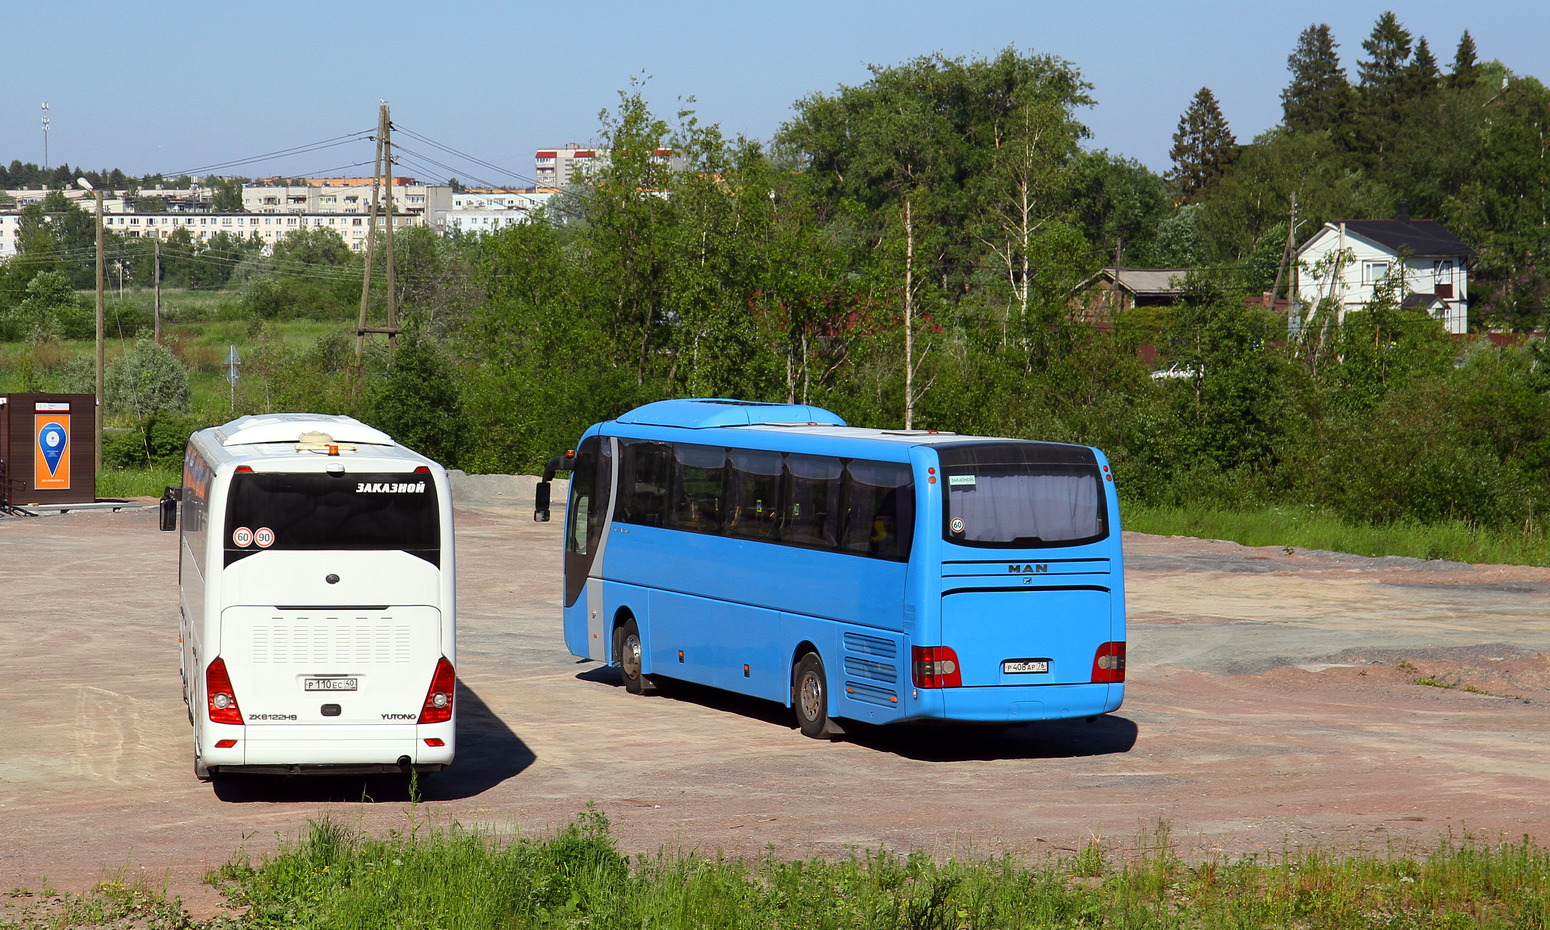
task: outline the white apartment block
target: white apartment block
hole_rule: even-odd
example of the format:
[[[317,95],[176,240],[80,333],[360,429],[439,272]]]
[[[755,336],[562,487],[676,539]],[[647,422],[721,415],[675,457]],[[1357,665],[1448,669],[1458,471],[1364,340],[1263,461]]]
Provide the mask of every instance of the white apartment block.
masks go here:
[[[535,181],[538,188],[564,188],[590,171],[599,170],[609,164],[609,150],[584,148],[575,143],[570,143],[562,149],[540,149],[535,154]],[[653,154],[653,162],[670,165],[675,170],[684,170],[688,161],[680,156],[676,156],[671,149],[659,148]]]
[[[222,233],[243,238],[259,238],[270,247],[286,234],[304,229],[328,228],[337,233],[353,251],[364,252],[369,217],[332,214],[321,215],[290,214],[281,216],[240,214],[109,214],[104,212],[104,229],[128,238],[151,238],[168,239],[179,229],[186,230],[193,242],[207,242]],[[0,258],[16,254],[19,246],[19,215],[10,213],[0,214]],[[394,217],[395,229],[424,224],[424,218],[400,214]]]
[[[252,214],[366,214],[370,212],[373,195],[373,181],[369,178],[357,179],[313,179],[301,185],[248,185],[243,188],[243,209]],[[452,210],[452,190],[449,186],[422,185],[409,178],[394,178],[391,193],[395,213],[407,213],[414,216],[424,216]],[[379,209],[385,208],[385,201],[378,192]]]

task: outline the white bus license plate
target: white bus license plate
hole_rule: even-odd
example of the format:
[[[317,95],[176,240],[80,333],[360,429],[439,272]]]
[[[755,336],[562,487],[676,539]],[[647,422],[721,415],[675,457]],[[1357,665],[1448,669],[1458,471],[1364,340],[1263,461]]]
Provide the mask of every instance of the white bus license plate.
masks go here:
[[[1004,674],[1049,673],[1049,660],[1041,659],[1039,660],[1007,660],[1002,663],[1002,670]]]
[[[322,691],[358,691],[358,678],[304,678],[304,690],[309,692]]]

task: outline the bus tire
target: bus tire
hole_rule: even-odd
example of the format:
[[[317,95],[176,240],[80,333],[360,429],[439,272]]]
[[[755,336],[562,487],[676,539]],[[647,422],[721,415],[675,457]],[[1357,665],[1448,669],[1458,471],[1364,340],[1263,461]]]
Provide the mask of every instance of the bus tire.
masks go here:
[[[623,683],[626,691],[632,694],[647,695],[656,693],[656,686],[647,675],[642,674],[643,659],[641,641],[637,623],[633,617],[629,617],[614,630],[614,659],[620,670]]]
[[[803,655],[795,665],[792,680],[792,704],[800,731],[809,738],[831,740],[843,735],[843,729],[829,717],[827,680],[823,663],[817,652],[810,652]]]

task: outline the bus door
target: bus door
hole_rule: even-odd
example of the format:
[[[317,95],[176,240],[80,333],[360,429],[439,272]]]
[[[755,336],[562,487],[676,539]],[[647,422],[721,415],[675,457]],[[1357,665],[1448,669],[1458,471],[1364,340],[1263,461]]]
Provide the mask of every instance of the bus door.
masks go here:
[[[604,615],[601,560],[614,481],[613,440],[595,435],[583,440],[576,452],[573,464],[566,518],[564,570],[565,582],[563,623],[568,646],[572,654],[604,662],[609,661],[612,647],[608,619]]]

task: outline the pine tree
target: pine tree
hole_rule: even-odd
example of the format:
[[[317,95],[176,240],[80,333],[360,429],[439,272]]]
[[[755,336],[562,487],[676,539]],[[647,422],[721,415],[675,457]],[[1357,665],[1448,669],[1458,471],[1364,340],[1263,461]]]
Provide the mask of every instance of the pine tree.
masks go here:
[[[1441,87],[1442,78],[1436,59],[1430,50],[1427,40],[1423,37],[1417,41],[1413,55],[1403,74],[1400,84],[1402,97],[1411,98],[1428,95]]]
[[[1222,175],[1237,153],[1237,143],[1212,91],[1204,86],[1194,97],[1190,106],[1180,120],[1170,154],[1174,167],[1167,177],[1187,202]]]
[[[1469,32],[1465,29],[1459,42],[1453,62],[1452,69],[1447,79],[1448,85],[1453,88],[1467,87],[1475,81],[1479,74],[1476,45]]]
[[[1378,19],[1369,38],[1362,43],[1369,59],[1358,63],[1359,80],[1358,95],[1360,107],[1359,128],[1359,147],[1372,161],[1380,160],[1401,117],[1401,111],[1406,101],[1405,86],[1412,50],[1412,36],[1398,21],[1394,14],[1386,11]]]
[[[1397,81],[1409,61],[1412,51],[1412,35],[1398,21],[1393,12],[1384,12],[1377,21],[1369,38],[1361,44],[1369,56],[1368,60],[1358,63],[1361,91],[1369,94],[1389,88]]]
[[[1288,69],[1293,77],[1282,93],[1284,127],[1291,132],[1330,130],[1343,125],[1349,117],[1352,103],[1352,90],[1338,57],[1338,48],[1328,24],[1315,24],[1301,32],[1296,48],[1288,59]]]

